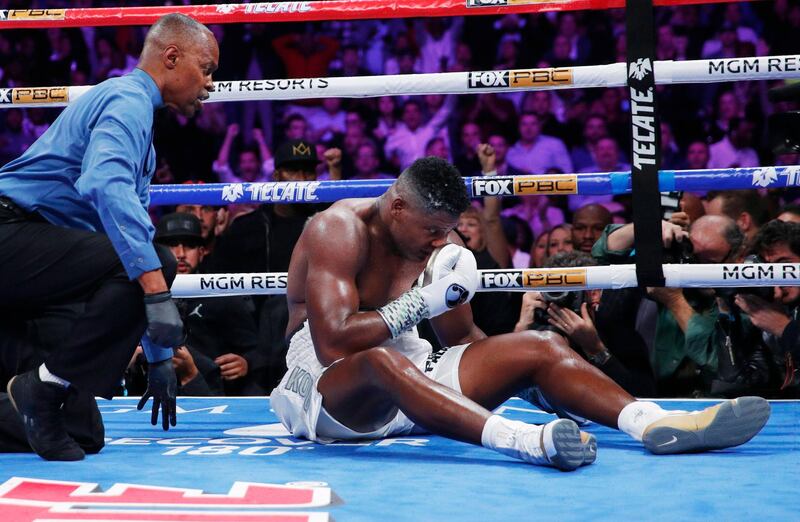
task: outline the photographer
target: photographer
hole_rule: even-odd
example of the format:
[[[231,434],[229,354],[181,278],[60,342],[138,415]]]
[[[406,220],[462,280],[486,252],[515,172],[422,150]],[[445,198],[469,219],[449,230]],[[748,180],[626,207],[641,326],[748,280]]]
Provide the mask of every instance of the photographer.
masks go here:
[[[567,338],[572,348],[629,392],[637,396],[653,396],[655,392],[655,383],[648,357],[647,347],[642,338],[634,333],[632,321],[628,329],[618,328],[624,317],[635,321],[636,309],[621,311],[620,306],[622,294],[618,291],[587,290],[543,293],[527,292],[523,297],[523,306],[515,331],[522,331],[527,329],[555,331]],[[590,256],[582,252],[575,251],[556,254],[545,261],[545,266],[552,268],[593,266],[597,264]]]
[[[715,328],[717,305],[712,291],[671,288],[647,288],[647,297],[657,305],[654,312],[655,331],[651,358],[655,372],[659,396],[694,396],[709,394],[709,382],[717,375],[718,366],[717,345],[710,341]],[[726,216],[703,216],[691,224],[688,232],[681,226],[673,222],[662,221],[662,238],[668,263],[730,263],[742,261],[744,237],[734,221]],[[634,229],[632,224],[622,225],[609,225],[591,252],[600,264],[630,263],[633,253]]]
[[[732,385],[768,388],[765,393],[785,398],[795,398],[800,396],[800,379],[795,363],[800,359],[800,325],[797,320],[800,307],[800,287],[790,286],[786,287],[774,287],[772,299],[752,293],[736,293],[730,308],[734,312],[738,309],[746,315],[739,324],[740,336],[721,337],[721,342],[730,347],[730,358],[732,363],[725,380]],[[754,238],[752,249],[765,263],[800,263],[800,224],[774,220],[764,225]],[[768,348],[765,359],[753,358],[751,346],[754,338],[761,337]],[[736,324],[735,320],[721,314],[721,328],[727,327],[726,322]]]

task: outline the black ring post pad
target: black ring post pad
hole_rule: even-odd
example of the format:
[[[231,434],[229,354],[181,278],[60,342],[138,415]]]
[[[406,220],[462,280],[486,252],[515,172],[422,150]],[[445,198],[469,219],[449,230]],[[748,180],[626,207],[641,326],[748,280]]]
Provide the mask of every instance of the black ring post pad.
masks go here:
[[[639,286],[664,286],[662,237],[661,228],[661,203],[658,173],[661,162],[661,151],[660,122],[656,100],[654,70],[655,33],[652,0],[626,0],[626,11],[628,78],[631,105],[632,133],[632,197],[636,273]]]

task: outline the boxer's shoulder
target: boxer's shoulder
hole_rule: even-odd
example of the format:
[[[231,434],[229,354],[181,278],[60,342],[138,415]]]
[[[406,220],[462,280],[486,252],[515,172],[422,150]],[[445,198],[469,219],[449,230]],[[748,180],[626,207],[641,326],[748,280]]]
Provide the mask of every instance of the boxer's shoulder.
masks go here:
[[[363,205],[349,203],[365,200],[343,200],[324,211],[314,216],[307,224],[302,237],[303,248],[322,251],[332,255],[343,252],[349,255],[358,255],[359,252],[368,250],[369,232]]]

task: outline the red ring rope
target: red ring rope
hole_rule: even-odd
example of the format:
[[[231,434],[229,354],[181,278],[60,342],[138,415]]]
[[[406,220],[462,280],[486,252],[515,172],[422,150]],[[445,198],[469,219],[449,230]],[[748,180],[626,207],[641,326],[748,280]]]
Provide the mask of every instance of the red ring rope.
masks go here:
[[[265,2],[246,4],[232,4],[182,6],[46,9],[0,10],[0,29],[25,28],[74,27],[137,25],[151,25],[161,16],[174,12],[180,12],[207,24],[232,23],[317,21],[477,15],[489,15],[594,9],[624,8],[626,0],[430,0],[423,2],[416,0],[341,0],[315,1]],[[729,3],[733,0],[654,0],[655,6],[673,6],[694,4]]]

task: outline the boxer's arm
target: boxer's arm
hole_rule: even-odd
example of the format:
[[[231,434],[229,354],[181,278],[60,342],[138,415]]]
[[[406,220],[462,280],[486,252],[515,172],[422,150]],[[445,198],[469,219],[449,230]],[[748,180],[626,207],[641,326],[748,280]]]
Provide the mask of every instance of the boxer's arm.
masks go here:
[[[456,307],[449,311],[436,317],[431,318],[430,322],[440,342],[444,346],[456,346],[461,344],[465,344],[477,341],[487,337],[487,336],[474,322],[471,306],[468,302]],[[465,246],[463,240],[454,230],[448,237],[449,242],[454,243],[460,246]]]
[[[431,324],[442,346],[454,346],[471,343],[488,337],[474,322],[470,303],[465,303],[444,314],[430,319]]]
[[[328,365],[341,358],[383,344],[390,336],[389,327],[377,311],[359,312],[360,301],[356,281],[356,277],[366,258],[368,246],[367,230],[363,222],[347,215],[347,210],[340,213],[329,211],[311,221],[304,232],[303,247],[307,249],[306,308],[312,337],[317,355],[322,364]]]

